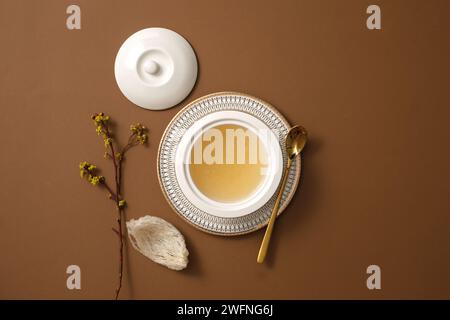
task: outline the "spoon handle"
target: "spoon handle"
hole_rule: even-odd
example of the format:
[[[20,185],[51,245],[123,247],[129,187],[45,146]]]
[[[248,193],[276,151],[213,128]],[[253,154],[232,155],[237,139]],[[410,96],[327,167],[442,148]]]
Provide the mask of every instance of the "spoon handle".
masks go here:
[[[290,169],[291,165],[291,161],[289,158],[288,161],[285,171],[284,170],[282,181],[278,193],[267,227],[260,249],[258,254],[257,261],[259,263],[263,263],[266,256],[269,245],[270,240],[274,225],[279,209],[282,196]]]

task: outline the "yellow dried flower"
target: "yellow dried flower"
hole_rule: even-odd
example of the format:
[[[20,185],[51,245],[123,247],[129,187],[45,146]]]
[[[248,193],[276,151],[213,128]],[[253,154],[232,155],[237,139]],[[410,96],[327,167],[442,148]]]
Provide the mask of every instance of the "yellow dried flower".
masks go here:
[[[106,148],[107,147],[111,144],[112,140],[111,138],[106,138],[108,137],[104,138],[104,143]]]
[[[146,143],[148,138],[146,134],[147,128],[144,126],[138,123],[130,126],[130,131],[135,135],[137,140],[140,144],[144,144]]]
[[[97,185],[100,183],[104,182],[105,180],[103,176],[98,176],[94,174],[97,168],[94,164],[90,164],[89,162],[85,161],[84,161],[79,164],[80,172],[80,177],[82,178],[86,177],[88,181],[89,182],[93,185]]]
[[[96,168],[96,166],[91,164],[86,161],[84,161],[79,164],[80,173],[80,177],[82,178],[84,177],[86,173],[94,171]]]
[[[110,117],[106,115],[102,112],[101,113],[95,114],[92,117],[92,119],[98,127],[98,125],[103,125],[104,123],[109,121]]]
[[[119,209],[120,208],[124,208],[126,205],[126,201],[124,200],[120,200],[118,204]]]
[[[145,143],[147,140],[147,135],[145,134],[141,134],[137,136],[137,138],[140,144],[145,144]]]
[[[89,163],[85,161],[84,161],[80,163],[79,166],[80,169],[83,169],[89,166]]]
[[[95,186],[104,181],[104,177],[102,176],[97,176],[91,175],[88,177],[88,181],[94,186]]]

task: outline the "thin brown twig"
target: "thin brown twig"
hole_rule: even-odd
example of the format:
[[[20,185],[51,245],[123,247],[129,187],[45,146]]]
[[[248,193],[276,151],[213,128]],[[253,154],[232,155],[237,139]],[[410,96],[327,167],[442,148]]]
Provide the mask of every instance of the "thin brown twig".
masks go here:
[[[120,178],[118,173],[120,172],[121,160],[117,159],[115,150],[112,142],[110,142],[109,145],[111,152],[111,156],[113,163],[115,175],[116,191],[116,204],[118,211],[118,216],[117,220],[119,236],[119,280],[118,285],[116,291],[115,299],[117,300],[122,286],[123,270],[123,229],[122,225],[123,209],[120,205],[120,200],[121,196],[120,187],[121,183]],[[111,135],[107,126],[104,124],[105,131],[108,138],[111,138]]]
[[[106,182],[104,177],[100,176],[93,176],[89,175],[89,181],[94,185],[99,184],[103,185],[109,193],[110,197],[115,203],[118,211],[117,224],[118,228],[111,228],[119,236],[119,278],[116,290],[115,299],[117,300],[122,287],[123,269],[124,260],[123,253],[124,245],[123,224],[123,220],[125,216],[125,201],[122,196],[121,192],[122,176],[122,162],[127,151],[138,144],[143,144],[147,141],[146,128],[139,124],[130,126],[132,133],[129,137],[127,144],[120,150],[118,146],[116,150],[114,147],[115,140],[109,129],[108,124],[109,116],[104,116],[103,112],[95,115],[92,118],[96,123],[98,134],[103,136],[105,144],[110,151],[106,150],[105,153],[105,158],[109,158],[112,159],[114,170],[115,192],[113,190]],[[87,171],[83,167],[84,173],[90,174],[89,169]]]
[[[116,202],[117,196],[115,193],[109,186],[106,182],[107,181],[103,181],[102,184],[107,190],[109,194],[111,199]]]

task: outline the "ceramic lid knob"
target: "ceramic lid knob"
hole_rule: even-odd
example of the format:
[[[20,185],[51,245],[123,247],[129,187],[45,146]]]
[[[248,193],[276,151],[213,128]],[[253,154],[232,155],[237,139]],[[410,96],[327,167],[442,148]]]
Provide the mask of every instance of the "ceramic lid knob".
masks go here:
[[[154,75],[158,72],[159,68],[159,66],[155,61],[151,60],[150,60],[145,63],[144,68],[145,72],[147,72],[149,74]]]
[[[117,54],[115,62],[115,75],[116,81],[122,93],[133,103],[144,108],[154,110],[161,110],[169,108],[181,102],[191,91],[196,81],[198,68],[196,56],[190,44],[180,35],[172,30],[161,28],[147,28],[139,31],[130,36],[122,45]]]

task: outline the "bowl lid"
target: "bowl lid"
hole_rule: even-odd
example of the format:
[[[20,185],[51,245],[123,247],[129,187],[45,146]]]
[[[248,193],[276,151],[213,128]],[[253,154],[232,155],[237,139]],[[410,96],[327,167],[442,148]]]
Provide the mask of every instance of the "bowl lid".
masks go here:
[[[196,56],[190,44],[179,34],[171,30],[163,28],[148,28],[139,31],[130,36],[122,45],[117,54],[115,62],[115,75],[116,81],[122,93],[132,102],[140,107],[152,110],[161,110],[169,108],[181,102],[191,91],[196,81],[198,68]]]

